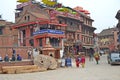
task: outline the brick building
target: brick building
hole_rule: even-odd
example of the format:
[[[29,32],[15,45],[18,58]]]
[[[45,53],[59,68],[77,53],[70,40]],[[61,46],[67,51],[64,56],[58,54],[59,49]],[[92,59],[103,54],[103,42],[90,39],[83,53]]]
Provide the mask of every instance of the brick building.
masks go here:
[[[93,49],[95,44],[94,43],[94,31],[96,30],[95,26],[94,28],[92,24],[94,20],[92,18],[91,20],[90,13],[88,10],[85,10],[81,7],[78,6],[74,8],[75,10],[79,12],[82,23],[81,26],[81,36],[80,41],[81,39],[83,51],[87,54],[89,54],[89,51],[91,47]]]
[[[93,20],[91,19],[89,15],[90,13],[86,10],[80,9],[80,7],[73,8],[73,9],[69,7],[63,7],[61,3],[60,9],[58,6],[57,8],[44,6],[43,4],[34,3],[30,2],[26,2],[28,3],[24,3],[17,5],[17,10],[15,14],[15,24],[13,27],[14,29],[18,29],[19,31],[19,38],[18,45],[21,46],[31,46],[43,48],[48,42],[49,41],[50,43],[56,50],[60,50],[62,46],[62,40],[65,39],[64,44],[65,48],[71,48],[68,50],[75,48],[77,48],[77,53],[81,46],[85,48],[85,50],[89,49],[89,48],[93,47],[93,34],[95,29],[92,25]],[[80,44],[76,46],[77,43],[79,43]],[[67,11],[62,11],[65,10]],[[56,51],[58,52],[60,51]]]
[[[104,30],[100,32],[98,36],[99,42],[99,46],[100,50],[102,50],[106,52],[111,51],[117,49],[118,40],[118,36],[117,32],[118,34],[118,30],[115,26],[115,28],[104,29]]]
[[[24,3],[17,5],[17,10],[16,8],[17,12],[15,14],[15,21],[16,21],[14,26],[13,27],[14,29],[18,29],[19,30],[18,35],[19,33],[19,42],[18,40],[19,46],[31,46],[42,49],[49,43],[50,43],[50,46],[51,44],[54,49],[55,47],[55,53],[58,53],[58,54],[53,54],[53,52],[49,52],[51,53],[47,55],[50,55],[52,53],[56,58],[59,57],[59,53],[58,49],[59,51],[61,47],[60,44],[61,46],[61,39],[65,37],[64,35],[64,31],[63,31],[66,25],[61,23],[60,25],[59,23],[55,21],[57,20],[52,20],[53,17],[50,16],[54,16],[53,11],[52,13],[52,9],[46,7],[45,9],[42,5],[41,5],[30,2],[26,2],[28,3]],[[25,6],[23,5],[26,4]]]
[[[17,42],[18,44],[17,39],[17,30],[12,31],[11,25],[14,24],[12,22],[8,22],[4,20],[1,18],[0,21],[0,45],[1,47],[6,46],[4,47],[9,46],[17,46]]]
[[[11,29],[11,27],[8,29],[12,31],[11,33],[13,37],[14,35],[14,38],[10,37],[12,39],[11,41],[9,38],[11,44],[10,46],[12,46],[23,47],[17,50],[17,53],[22,53],[19,51],[21,51],[20,49],[24,49],[25,48],[22,55],[25,59],[26,54],[25,54],[27,49],[29,49],[26,47],[33,47],[42,49],[44,48],[50,43],[51,46],[48,46],[55,50],[54,54],[54,57],[59,58],[60,56],[60,52],[59,52],[62,48],[62,44],[64,47],[64,49],[66,49],[69,51],[73,51],[76,53],[79,51],[84,51],[87,53],[88,50],[93,47],[93,34],[95,29],[92,25],[93,20],[91,19],[89,14],[90,14],[87,10],[83,10],[83,9],[79,7],[73,8],[62,6],[62,4],[58,4],[60,5],[56,7],[58,8],[52,7],[48,7],[43,4],[30,2],[25,2],[27,3],[21,3],[17,5],[15,15],[15,23],[16,24],[12,25],[12,30]],[[3,42],[1,39],[1,45],[6,42]],[[10,52],[8,51],[12,52],[11,49],[6,51]],[[66,10],[67,11],[62,11],[62,10]],[[6,46],[9,46],[8,43]],[[12,43],[11,43],[12,41],[14,42]],[[51,54],[46,54],[49,55]],[[18,31],[16,32],[14,31]],[[10,36],[10,34],[8,35]],[[64,46],[63,44],[64,42]],[[51,53],[53,53],[52,51]]]
[[[12,57],[12,49],[15,49],[16,50],[16,54],[18,54],[19,53],[24,59],[28,57],[27,56],[26,52],[28,48],[31,48],[29,47],[22,47],[18,46],[18,33],[17,29],[12,29],[12,25],[13,27],[14,23],[10,22],[7,21],[2,19],[1,17],[0,20],[0,57],[1,55],[3,59],[4,57],[7,53],[9,57]]]

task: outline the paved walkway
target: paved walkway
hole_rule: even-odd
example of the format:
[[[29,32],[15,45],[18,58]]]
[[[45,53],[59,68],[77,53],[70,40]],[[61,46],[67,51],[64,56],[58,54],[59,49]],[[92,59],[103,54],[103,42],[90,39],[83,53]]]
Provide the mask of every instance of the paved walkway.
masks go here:
[[[87,57],[86,61],[86,65],[85,68],[76,68],[74,61],[73,63],[73,67],[65,68],[59,68],[56,70],[51,70],[43,72],[28,73],[20,74],[0,74],[0,80],[120,80],[120,65],[110,66],[112,65],[107,64],[107,60],[105,55],[101,57],[100,65],[99,63],[98,65],[94,62],[96,61],[92,61],[90,62]]]

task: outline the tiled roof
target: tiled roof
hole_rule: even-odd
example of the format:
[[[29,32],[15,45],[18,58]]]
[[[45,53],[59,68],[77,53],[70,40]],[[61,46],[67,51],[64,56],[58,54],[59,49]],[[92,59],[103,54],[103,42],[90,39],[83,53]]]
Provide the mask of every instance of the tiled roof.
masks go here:
[[[30,13],[38,18],[41,18],[48,19],[50,18],[46,15],[39,13],[34,12],[30,12]]]
[[[101,32],[100,32],[98,36],[102,36],[113,35],[113,31],[118,29],[116,28],[108,28],[110,29],[105,29]]]

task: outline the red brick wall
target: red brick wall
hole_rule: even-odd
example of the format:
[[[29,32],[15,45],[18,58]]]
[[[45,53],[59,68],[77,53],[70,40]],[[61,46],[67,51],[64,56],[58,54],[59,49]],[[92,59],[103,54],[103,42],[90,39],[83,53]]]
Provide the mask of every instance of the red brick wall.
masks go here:
[[[16,54],[20,54],[20,55],[23,59],[27,59],[27,50],[32,47],[4,47],[0,47],[0,54],[2,57],[3,59],[4,57],[7,53],[10,59],[12,56],[12,48],[16,51]]]
[[[0,46],[12,46],[13,44],[13,37],[11,36],[0,36]]]
[[[2,28],[3,34],[0,35],[0,45],[1,47],[6,46],[14,46],[18,45],[18,30],[12,29],[10,28],[11,24],[7,25],[8,22],[4,22],[6,23],[4,27]]]

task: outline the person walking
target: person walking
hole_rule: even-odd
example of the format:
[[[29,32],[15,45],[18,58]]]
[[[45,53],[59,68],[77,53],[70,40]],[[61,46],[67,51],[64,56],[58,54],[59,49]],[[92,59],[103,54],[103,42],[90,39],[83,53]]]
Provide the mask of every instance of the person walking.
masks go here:
[[[94,59],[95,57],[96,64],[99,64],[100,56],[98,52],[95,52],[94,55]]]
[[[85,66],[85,55],[83,53],[81,56],[81,63],[83,69]]]
[[[93,61],[94,55],[93,56],[94,52],[94,49],[90,48],[89,53],[89,61]]]

